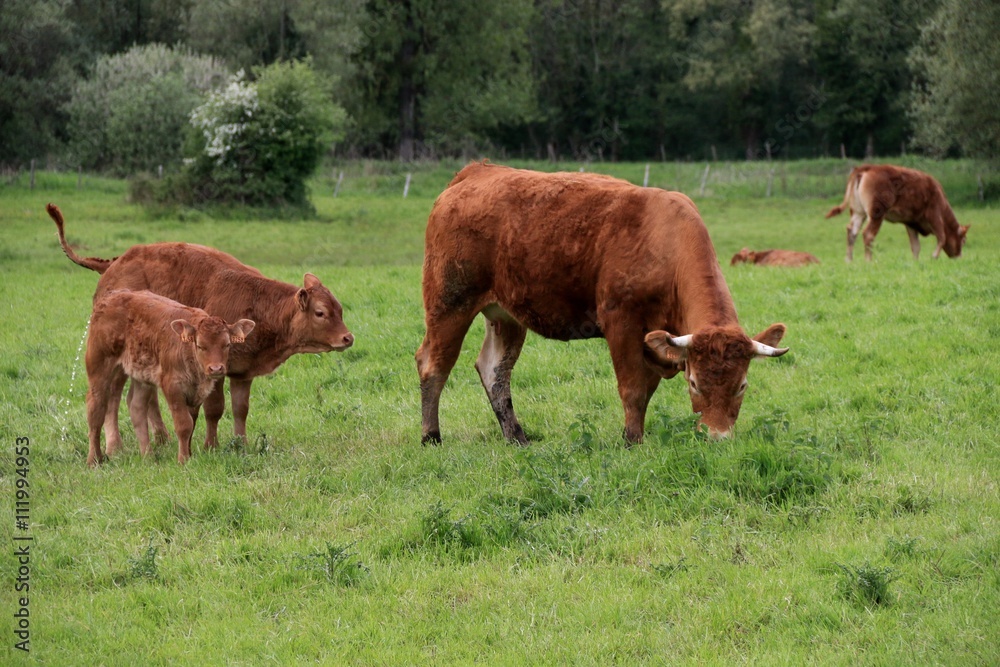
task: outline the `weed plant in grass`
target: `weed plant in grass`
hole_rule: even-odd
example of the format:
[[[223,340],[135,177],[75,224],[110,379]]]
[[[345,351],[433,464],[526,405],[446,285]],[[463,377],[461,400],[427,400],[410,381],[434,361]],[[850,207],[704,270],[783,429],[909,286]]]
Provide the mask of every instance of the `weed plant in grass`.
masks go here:
[[[760,180],[700,183],[704,165],[652,165],[651,182],[660,186],[674,174],[702,211],[746,330],[784,320],[791,353],[750,367],[750,385],[734,438],[716,443],[698,434],[683,383],[665,380],[653,398],[645,443],[626,449],[620,440],[622,411],[606,346],[599,340],[563,343],[530,336],[512,378],[513,398],[532,442],[526,449],[504,443],[473,366],[484,329],[476,322],[442,397],[442,446],[419,446],[419,386],[413,356],[424,332],[419,282],[423,227],[432,201],[460,164],[418,167],[404,201],[405,166],[352,163],[336,199],[327,175],[312,184],[317,217],[307,220],[217,220],[196,211],[152,216],[125,202],[125,184],[92,179],[78,192],[75,175],[39,174],[35,192],[18,183],[0,190],[0,304],[0,495],[14,508],[14,439],[30,437],[31,653],[25,656],[8,641],[0,651],[3,664],[203,664],[207,663],[442,664],[988,664],[1000,653],[1000,559],[996,379],[1000,374],[1000,228],[991,206],[956,205],[960,222],[973,225],[961,260],[912,261],[903,227],[887,224],[878,238],[875,263],[845,264],[843,224],[822,217],[843,196],[843,162],[779,163],[773,198],[763,199]],[[298,355],[254,385],[247,446],[232,442],[178,467],[166,446],[144,461],[127,427],[124,454],[97,470],[86,470],[85,375],[77,355],[97,277],[64,259],[44,208],[49,200],[63,208],[69,239],[83,255],[114,256],[133,244],[178,239],[214,245],[289,283],[312,271],[338,295],[358,343],[341,355]],[[790,270],[727,264],[742,246],[807,250],[823,264]],[[929,164],[950,192],[975,192],[975,171],[966,162]],[[4,611],[12,620],[18,564],[9,554],[0,558]],[[608,165],[608,171],[641,183],[645,165]],[[0,537],[9,546],[17,532],[10,509]]]

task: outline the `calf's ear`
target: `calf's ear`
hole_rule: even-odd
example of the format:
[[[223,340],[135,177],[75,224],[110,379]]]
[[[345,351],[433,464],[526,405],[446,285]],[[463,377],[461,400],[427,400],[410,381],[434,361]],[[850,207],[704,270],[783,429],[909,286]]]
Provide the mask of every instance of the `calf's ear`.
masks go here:
[[[231,342],[236,343],[243,343],[245,339],[253,330],[256,326],[254,321],[247,319],[241,319],[229,327]]]
[[[786,348],[776,348],[776,347],[786,332],[787,328],[783,323],[777,323],[772,325],[765,330],[753,337],[753,340],[767,347],[765,348],[755,345],[755,351],[758,356],[780,356],[789,350]]]
[[[674,337],[665,331],[657,330],[646,334],[644,341],[644,357],[647,363],[653,367],[661,376],[670,379],[684,368],[684,364],[687,354],[687,348],[673,346],[668,343]]]
[[[182,319],[178,319],[171,322],[171,328],[179,337],[181,341],[187,343],[194,342],[196,337],[196,329],[188,322]]]
[[[304,311],[309,308],[309,294],[307,290],[300,288],[296,294],[296,299],[300,310]]]
[[[310,289],[314,287],[321,286],[321,281],[314,275],[310,273],[305,273],[303,284],[306,289]]]

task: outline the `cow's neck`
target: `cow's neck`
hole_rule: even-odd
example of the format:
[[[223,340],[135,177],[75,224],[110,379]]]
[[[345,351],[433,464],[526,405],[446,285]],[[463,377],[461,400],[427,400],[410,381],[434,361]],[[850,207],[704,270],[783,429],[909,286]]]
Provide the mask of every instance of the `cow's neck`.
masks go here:
[[[689,267],[677,278],[677,326],[680,334],[693,333],[709,327],[721,327],[738,325],[737,313],[730,293],[713,252],[698,267]]]
[[[291,343],[292,337],[288,327],[299,307],[294,297],[299,288],[292,285],[261,279],[252,281],[253,285],[246,285],[253,290],[255,307],[245,316],[257,322],[255,328],[242,344],[233,347],[230,374],[251,377],[270,374],[297,351]],[[268,317],[254,317],[260,310],[267,309]]]

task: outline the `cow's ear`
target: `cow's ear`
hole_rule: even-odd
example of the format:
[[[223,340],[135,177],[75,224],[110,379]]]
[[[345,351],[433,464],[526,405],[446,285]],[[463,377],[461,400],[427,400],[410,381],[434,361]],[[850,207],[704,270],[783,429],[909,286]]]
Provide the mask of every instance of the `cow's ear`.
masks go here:
[[[171,328],[179,337],[181,341],[187,343],[194,342],[196,337],[196,328],[186,321],[181,319],[178,319],[171,322]]]
[[[320,280],[314,275],[310,273],[305,273],[303,282],[305,289],[311,289],[322,285]]]
[[[787,331],[787,327],[782,323],[777,323],[772,325],[765,330],[753,337],[754,340],[769,346],[776,347]]]
[[[300,310],[306,311],[309,306],[309,294],[307,290],[301,287],[296,294],[296,299]]]
[[[254,329],[256,325],[254,321],[247,319],[241,319],[229,327],[231,342],[236,343],[243,343],[245,339]]]
[[[671,346],[668,341],[674,337],[665,331],[659,330],[646,334],[644,341],[644,357],[647,363],[653,367],[662,377],[669,379],[682,370],[687,356],[687,349]]]

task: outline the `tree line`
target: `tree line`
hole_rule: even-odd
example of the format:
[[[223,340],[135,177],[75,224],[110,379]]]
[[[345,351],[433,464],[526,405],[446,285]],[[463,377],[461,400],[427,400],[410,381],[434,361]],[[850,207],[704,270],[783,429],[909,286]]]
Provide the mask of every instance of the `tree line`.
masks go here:
[[[576,160],[725,159],[897,154],[906,150],[994,158],[1000,152],[1000,4],[989,0],[506,0],[494,3],[464,0],[5,0],[0,15],[0,164],[13,168],[32,158],[51,156],[89,168],[144,169],[155,158],[158,126],[177,161],[183,151],[183,127],[194,108],[238,71],[251,79],[274,63],[301,61],[316,72],[334,118],[321,135],[337,139],[333,149],[341,156],[412,159],[479,155]],[[116,158],[106,143],[129,143],[129,159]],[[170,84],[148,89],[159,75],[172,76]],[[127,80],[145,89],[122,89]]]

